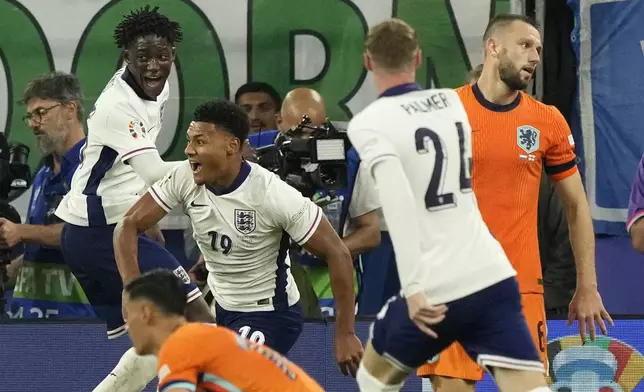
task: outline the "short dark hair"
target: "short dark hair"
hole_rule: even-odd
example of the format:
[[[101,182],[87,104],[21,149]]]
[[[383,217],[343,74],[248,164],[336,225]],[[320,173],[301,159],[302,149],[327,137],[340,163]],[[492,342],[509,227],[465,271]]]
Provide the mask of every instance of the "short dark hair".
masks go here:
[[[248,93],[265,93],[270,96],[278,112],[281,108],[282,99],[280,95],[274,87],[267,83],[261,82],[250,82],[243,85],[236,91],[234,99],[235,103],[239,104],[239,101],[242,95]]]
[[[536,29],[540,28],[533,18],[524,15],[516,14],[505,13],[497,15],[490,20],[485,30],[483,37],[483,41],[486,41],[497,29],[501,28],[506,27],[512,23],[517,21],[525,23],[530,25]]]
[[[163,314],[181,316],[185,315],[187,304],[187,298],[184,287],[183,281],[170,270],[160,269],[154,269],[143,274],[138,278],[127,284],[124,289],[132,300],[143,298],[151,302],[160,309]]]
[[[140,9],[132,11],[122,19],[115,29],[114,34],[115,41],[118,48],[125,48],[136,39],[146,35],[153,34],[166,39],[173,44],[182,40],[182,32],[179,23],[170,20],[165,16],[158,12],[159,6],[153,8],[149,5]]]
[[[78,118],[82,120],[83,112],[83,94],[80,82],[75,75],[57,71],[44,74],[29,82],[22,95],[20,102],[26,105],[31,99],[44,99],[56,101],[63,103],[70,102],[75,102],[78,109]]]
[[[201,104],[194,110],[193,121],[214,124],[216,127],[225,129],[239,139],[243,143],[247,139],[250,128],[249,117],[242,107],[235,103],[225,100],[218,99],[216,100],[211,100]]]

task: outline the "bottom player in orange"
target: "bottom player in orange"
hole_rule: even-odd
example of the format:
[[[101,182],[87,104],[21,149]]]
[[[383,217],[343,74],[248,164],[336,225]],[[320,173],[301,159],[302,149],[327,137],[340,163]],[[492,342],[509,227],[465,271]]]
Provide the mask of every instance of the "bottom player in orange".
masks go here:
[[[184,317],[186,306],[186,298],[182,281],[171,272],[164,270],[154,270],[129,283],[124,290],[124,310],[129,328],[128,332],[138,355],[156,354],[158,358],[158,392],[242,391],[249,392],[275,392],[282,391],[305,392],[323,392],[322,388],[300,368],[266,346],[255,344],[227,329],[212,324],[188,323]]]
[[[418,374],[422,376],[441,376],[433,380],[435,389],[441,390],[443,386],[439,384],[444,380],[441,377],[464,380],[467,387],[464,391],[471,391],[476,381],[482,381],[484,370],[474,362],[459,343],[454,343],[445,350],[432,362],[422,366],[418,370]],[[524,314],[534,341],[539,352],[547,373],[548,370],[547,345],[546,333],[547,335],[547,330],[544,299],[543,294],[537,293],[521,294]],[[451,390],[459,384],[455,385],[450,385]]]

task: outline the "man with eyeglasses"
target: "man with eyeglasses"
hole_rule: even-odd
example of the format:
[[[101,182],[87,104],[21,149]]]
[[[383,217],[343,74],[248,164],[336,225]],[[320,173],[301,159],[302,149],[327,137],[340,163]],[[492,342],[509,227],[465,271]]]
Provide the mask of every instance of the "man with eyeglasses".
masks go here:
[[[59,247],[63,222],[55,216],[54,212],[60,201],[69,189],[72,177],[79,163],[80,151],[86,140],[82,123],[83,97],[80,83],[74,75],[54,71],[29,82],[22,96],[22,103],[26,104],[27,114],[22,118],[37,138],[37,146],[43,156],[42,164],[34,179],[26,224],[17,224],[0,217],[0,248],[11,248],[24,242],[24,254],[12,261],[8,269],[11,283],[14,287],[14,294],[10,306],[10,318],[66,318],[95,317],[81,287],[66,265]]]

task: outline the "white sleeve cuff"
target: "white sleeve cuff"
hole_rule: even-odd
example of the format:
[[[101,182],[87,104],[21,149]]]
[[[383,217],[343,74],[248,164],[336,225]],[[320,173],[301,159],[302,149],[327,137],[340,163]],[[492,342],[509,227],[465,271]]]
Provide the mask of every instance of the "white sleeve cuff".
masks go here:
[[[304,236],[299,239],[294,239],[294,240],[298,245],[302,245],[306,243],[313,235],[317,229],[321,221],[322,217],[321,209],[320,208],[316,206],[316,215],[313,221],[308,230],[304,235]]]
[[[627,232],[631,233],[630,232],[631,228],[639,219],[644,217],[644,210],[641,210],[634,214],[628,221],[626,226]]]
[[[167,212],[170,212],[172,209],[171,205],[161,196],[161,192],[153,185],[153,186],[149,188],[149,193],[158,205]]]
[[[147,153],[158,150],[154,147],[140,147],[142,148],[137,148],[130,151],[122,155],[121,160],[124,163],[128,160],[132,158],[141,154]]]

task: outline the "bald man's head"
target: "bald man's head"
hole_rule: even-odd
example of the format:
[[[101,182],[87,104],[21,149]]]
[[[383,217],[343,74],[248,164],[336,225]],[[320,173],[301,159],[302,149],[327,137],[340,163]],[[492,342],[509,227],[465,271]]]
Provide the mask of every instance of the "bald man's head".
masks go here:
[[[302,120],[303,116],[306,115],[312,120],[310,125],[317,126],[322,125],[326,120],[326,108],[324,100],[320,94],[314,90],[306,88],[296,88],[288,93],[285,97],[282,103],[282,107],[278,119],[278,128],[282,133],[298,126]]]

